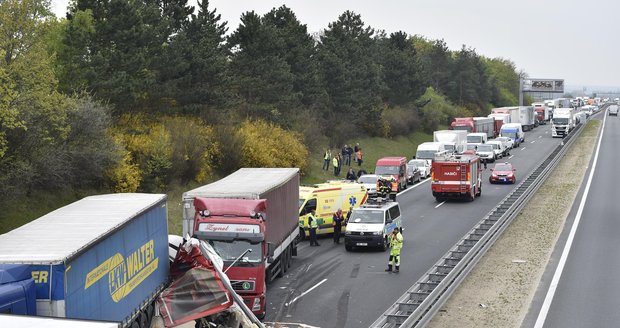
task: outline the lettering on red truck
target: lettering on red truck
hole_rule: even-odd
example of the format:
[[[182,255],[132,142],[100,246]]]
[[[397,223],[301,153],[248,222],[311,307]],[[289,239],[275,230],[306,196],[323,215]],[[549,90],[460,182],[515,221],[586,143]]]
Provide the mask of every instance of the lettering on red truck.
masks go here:
[[[84,290],[97,283],[102,278],[107,275],[110,295],[115,302],[119,302],[151,274],[158,268],[159,262],[159,258],[155,257],[153,240],[150,240],[141,246],[135,251],[124,258],[121,253],[117,253],[89,272],[86,277]]]
[[[258,225],[236,224],[207,223],[201,223],[198,228],[199,231],[220,232],[229,232],[250,233],[260,233],[260,228]]]
[[[444,172],[444,175],[449,176],[457,176],[457,172],[453,172],[455,171],[451,172]]]

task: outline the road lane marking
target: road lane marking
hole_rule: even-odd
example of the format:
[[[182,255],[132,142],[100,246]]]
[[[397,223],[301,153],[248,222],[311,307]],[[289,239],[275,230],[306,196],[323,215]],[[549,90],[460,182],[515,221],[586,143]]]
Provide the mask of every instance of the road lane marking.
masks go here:
[[[538,137],[539,139],[543,137],[541,136]]]
[[[530,142],[533,143],[531,144],[535,143],[535,140]]]
[[[524,147],[519,150],[525,150],[527,148],[525,147]]]
[[[514,157],[514,155],[512,155],[507,159],[510,159]]]
[[[304,296],[314,289],[316,288],[325,282],[327,280],[326,278],[324,279],[315,285],[298,296],[291,301],[287,303],[285,303],[286,308],[287,307],[298,300],[300,298]]]
[[[603,127],[599,139],[591,171],[574,221],[565,245],[559,262],[553,277],[535,324],[534,328],[542,328],[545,322],[562,274],[579,224],[583,213],[583,209],[585,205],[591,185],[592,180],[594,175],[598,158],[605,127],[606,116],[603,121]]]
[[[429,175],[429,177],[413,186],[406,189],[398,193],[397,192],[397,197],[398,196],[408,191],[412,190],[416,188],[424,183],[425,183],[431,180]]]
[[[444,204],[446,201],[444,201],[439,204],[434,207],[437,208]]]

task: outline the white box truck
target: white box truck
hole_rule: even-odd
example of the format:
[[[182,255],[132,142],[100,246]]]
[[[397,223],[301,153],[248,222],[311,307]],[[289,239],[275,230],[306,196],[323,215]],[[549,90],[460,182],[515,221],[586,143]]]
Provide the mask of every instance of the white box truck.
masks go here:
[[[434,131],[433,135],[434,139],[434,142],[438,142],[443,143],[444,149],[449,152],[456,153],[462,153],[465,149],[467,141],[467,131],[463,130],[440,130],[438,131]]]

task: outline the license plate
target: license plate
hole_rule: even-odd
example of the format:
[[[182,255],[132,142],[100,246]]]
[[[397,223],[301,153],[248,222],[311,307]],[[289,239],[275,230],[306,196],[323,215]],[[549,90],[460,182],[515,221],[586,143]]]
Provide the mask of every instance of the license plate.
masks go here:
[[[356,246],[367,246],[367,243],[356,243]]]
[[[505,182],[506,180],[506,178],[502,178],[501,180]]]

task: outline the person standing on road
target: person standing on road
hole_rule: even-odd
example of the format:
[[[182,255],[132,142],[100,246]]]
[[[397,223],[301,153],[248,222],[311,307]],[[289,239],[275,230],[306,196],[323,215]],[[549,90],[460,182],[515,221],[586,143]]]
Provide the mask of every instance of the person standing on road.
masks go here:
[[[390,254],[388,267],[385,271],[391,273],[394,264],[394,271],[392,272],[398,273],[400,264],[400,256],[401,250],[403,243],[403,238],[398,227],[394,227],[392,233],[389,237],[390,249]]]
[[[344,221],[344,217],[341,209],[339,208],[336,213],[334,213],[333,217],[333,221],[332,223],[334,231],[333,234],[333,240],[335,244],[340,244],[339,240],[341,235],[342,225]]]
[[[313,209],[308,217],[309,234],[310,240],[310,246],[320,246],[317,241],[316,230],[317,232],[318,227],[317,218],[316,220],[315,214],[315,210]]]

